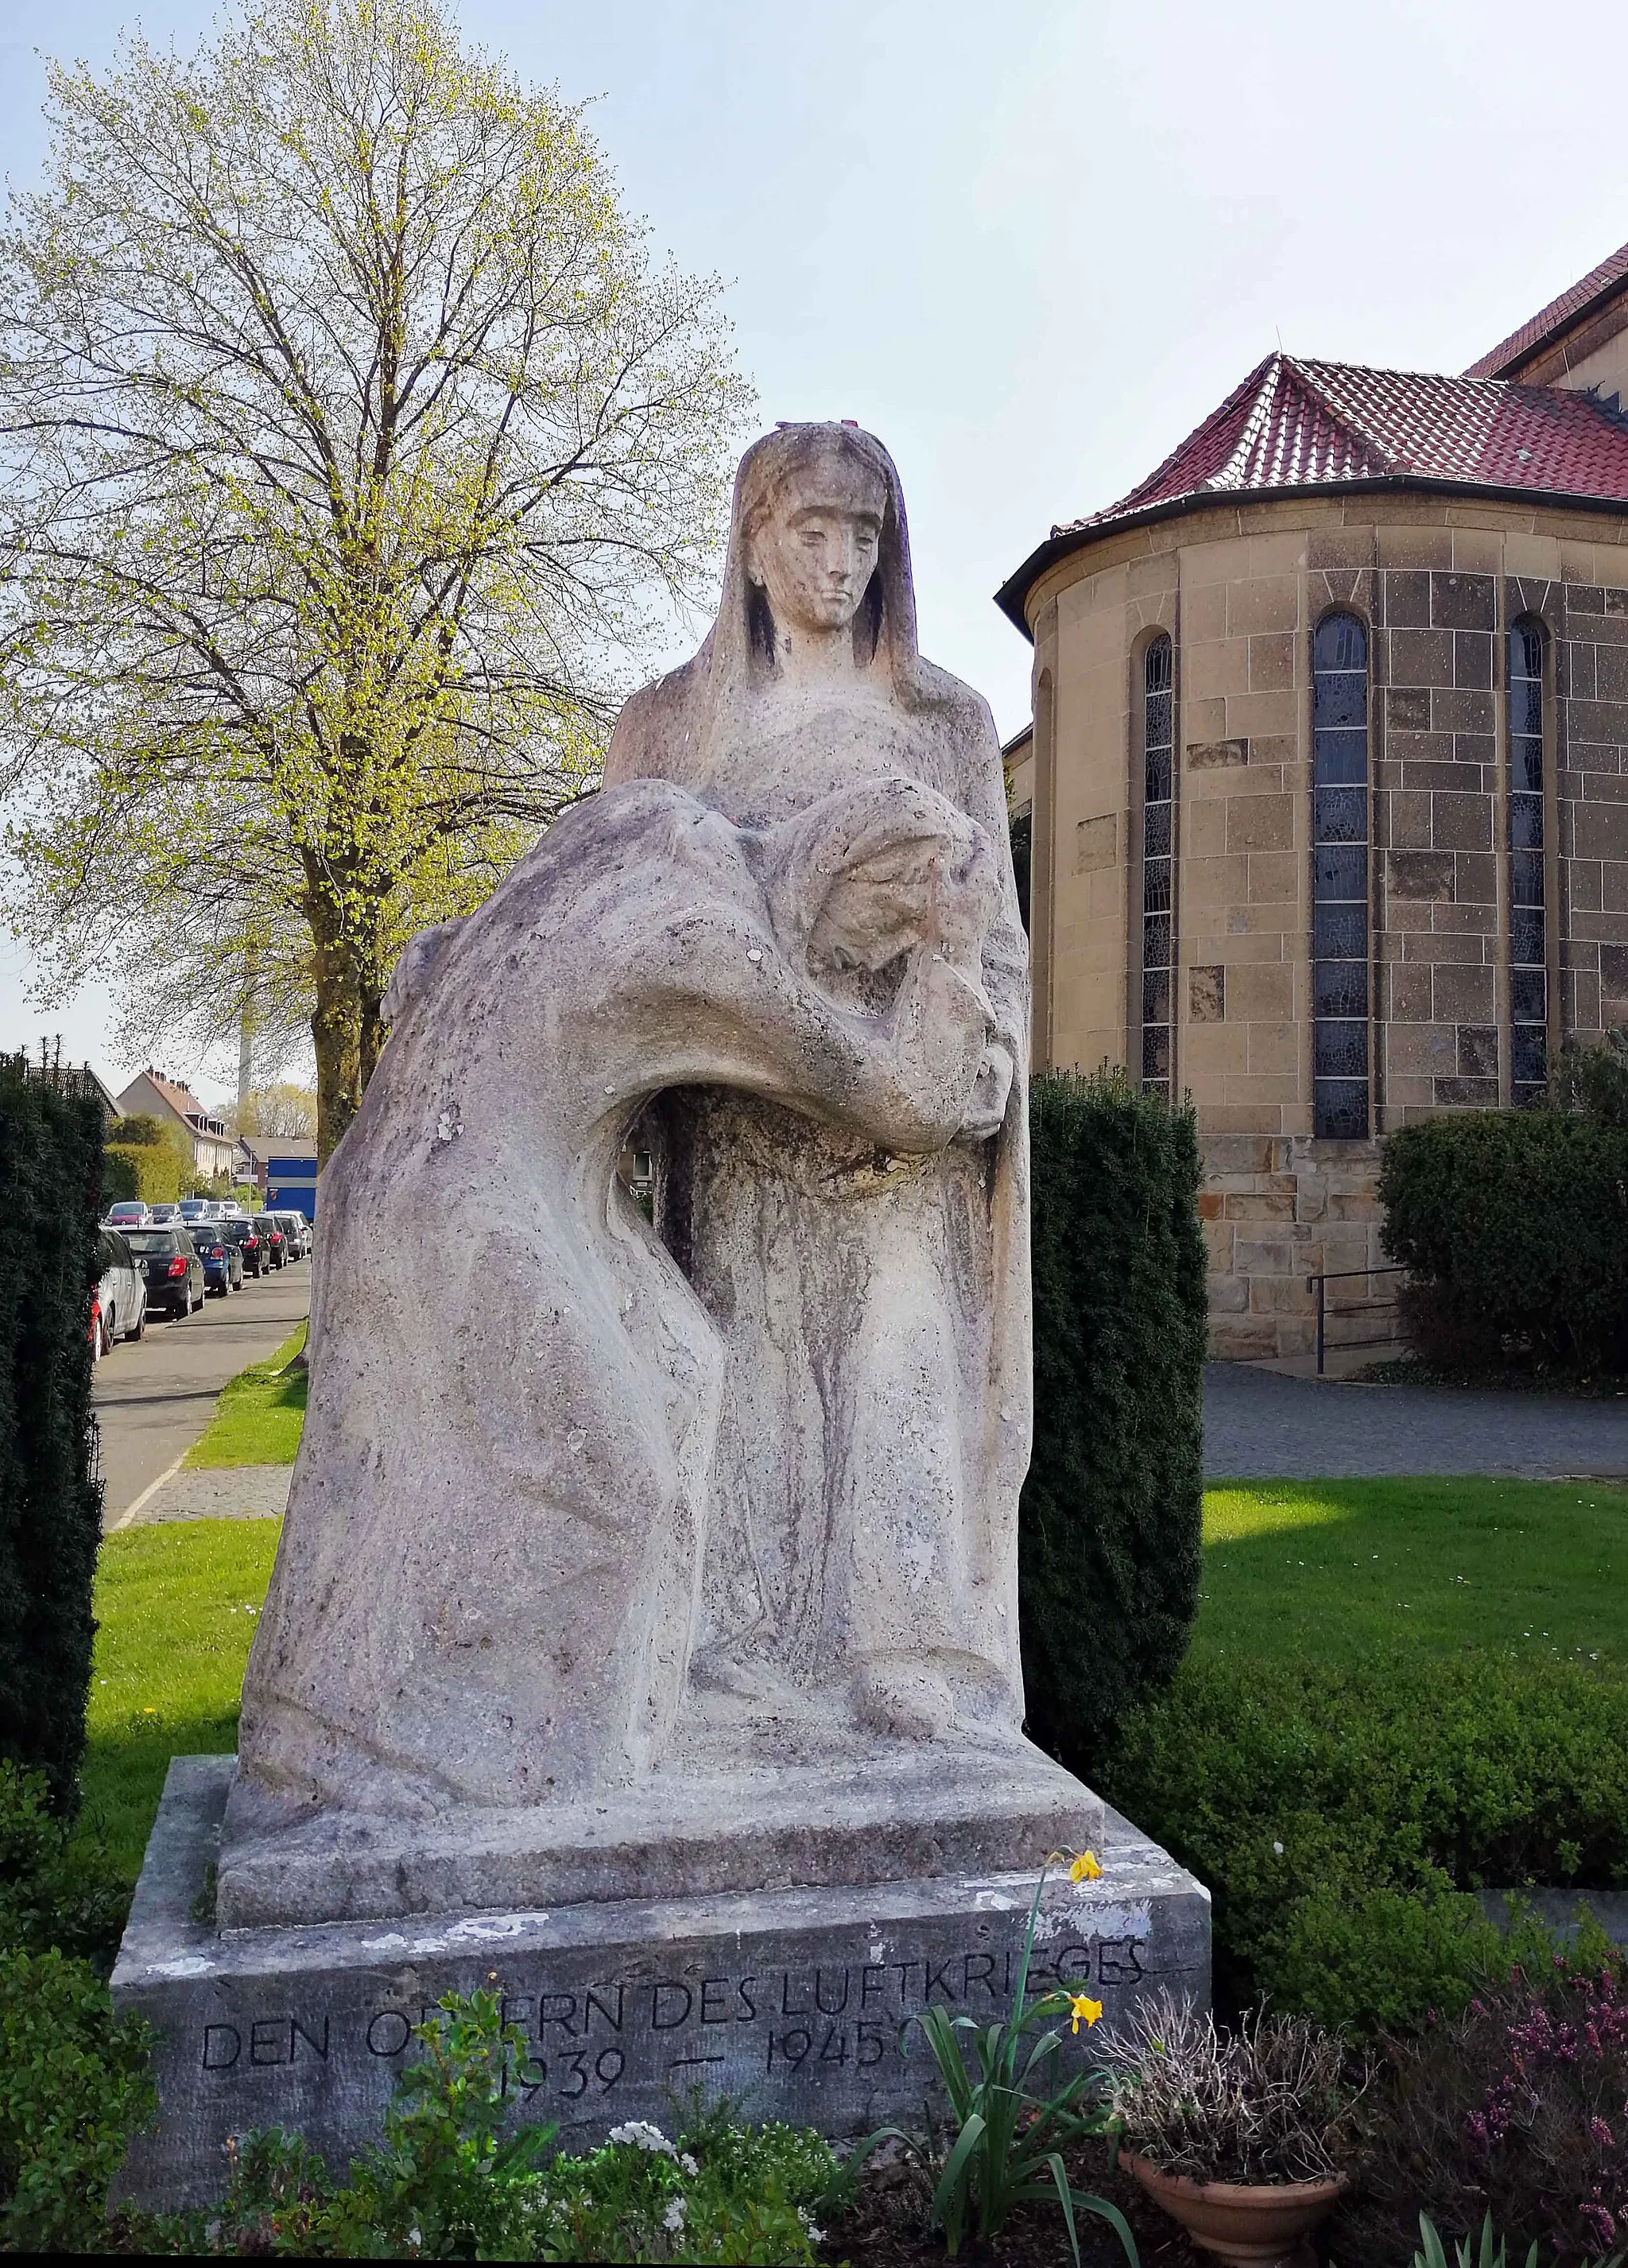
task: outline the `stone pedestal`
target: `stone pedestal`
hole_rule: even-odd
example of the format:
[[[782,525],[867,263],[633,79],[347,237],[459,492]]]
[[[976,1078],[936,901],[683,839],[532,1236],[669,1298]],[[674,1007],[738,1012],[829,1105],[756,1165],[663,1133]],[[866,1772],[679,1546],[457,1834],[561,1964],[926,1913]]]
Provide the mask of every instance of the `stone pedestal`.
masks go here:
[[[1036,1871],[961,1869],[902,1881],[605,1900],[514,1911],[465,1911],[221,1931],[204,1915],[234,1760],[194,1756],[173,1761],[112,1984],[116,2007],[142,2014],[156,2029],[159,2119],[132,2147],[122,2193],[152,2207],[207,2203],[223,2191],[226,2138],[276,2124],[300,2132],[342,2173],[350,2155],[376,2136],[394,2079],[413,2053],[408,2029],[448,1990],[497,1989],[533,2051],[514,2079],[516,2119],[558,2120],[565,2146],[589,2146],[618,2122],[646,2117],[672,2129],[675,2097],[729,2095],[747,2121],[778,2117],[842,2137],[918,2116],[937,2081],[913,2019],[929,2001],[986,2019],[1007,2006]],[[1211,1912],[1204,1887],[1109,1809],[1100,1814],[1101,1881],[1049,1883],[1037,1932],[1035,1983],[1065,1979],[1103,2000],[1108,2025],[1161,1984],[1208,1999]]]

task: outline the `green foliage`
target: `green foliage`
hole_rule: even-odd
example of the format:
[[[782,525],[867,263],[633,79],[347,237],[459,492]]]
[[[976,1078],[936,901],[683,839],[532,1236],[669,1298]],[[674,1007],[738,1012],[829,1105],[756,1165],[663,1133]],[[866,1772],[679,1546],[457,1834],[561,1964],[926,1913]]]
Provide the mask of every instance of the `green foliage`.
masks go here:
[[[175,1202],[180,1193],[183,1173],[181,1164],[168,1145],[115,1143],[109,1145],[107,1157],[127,1186],[124,1193],[148,1204]]]
[[[1603,1123],[1628,1129],[1628,1031],[1617,1027],[1605,1033],[1598,1042],[1567,1040],[1562,1049],[1560,1062],[1551,1088],[1551,1100],[1557,1108],[1581,1112]]]
[[[477,905],[545,822],[593,780],[635,651],[678,596],[700,596],[710,578],[728,483],[727,441],[748,408],[712,282],[656,266],[576,107],[463,40],[448,0],[247,0],[193,56],[129,35],[104,70],[48,64],[48,158],[0,241],[0,573],[8,624],[28,663],[0,681],[0,735],[16,785],[14,912],[65,987],[100,963],[110,926],[142,935],[124,969],[140,1025],[222,1039],[247,1015],[275,1035],[310,1019],[327,1150],[355,1107],[382,1038],[379,1004],[395,957],[416,930]],[[310,278],[335,279],[313,320]]]
[[[95,1818],[106,1839],[107,1867],[126,1884],[134,1887],[171,1757],[177,1754],[230,1753],[236,1749],[239,1700],[247,1657],[271,1570],[280,1522],[231,1520],[139,1527],[107,1537],[98,1569],[95,1602],[99,1620],[88,1718],[89,1741],[82,1773],[85,1812]]]
[[[1502,1369],[1514,1353],[1586,1372],[1628,1370],[1628,1127],[1581,1113],[1540,1110],[1465,1113],[1400,1129],[1386,1143],[1379,1193],[1387,1215],[1381,1239],[1389,1256],[1412,1271],[1403,1296],[1403,1320],[1411,1338],[1427,1361],[1449,1371]]]
[[[1196,1209],[1199,1167],[1194,1117],[1106,1071],[1092,1076],[1044,1073],[1032,1082],[1033,1268],[1035,1422],[1034,1452],[1020,1504],[1020,1588],[1024,1671],[1031,1733],[1062,1756],[1087,1763],[1094,1743],[1140,1694],[1168,1679],[1182,1659],[1197,1602],[1202,1507],[1202,1374],[1206,1334],[1205,1252]]]
[[[88,1317],[95,1262],[102,1154],[102,1116],[96,1101],[9,1062],[0,1065],[0,1756],[45,1772],[54,1802],[70,1805],[81,1751],[92,1635],[91,1594],[100,1524],[100,1487],[94,1476]]]
[[[139,1147],[156,1147],[165,1141],[165,1130],[155,1115],[138,1113],[114,1120],[108,1127],[107,1139],[113,1145]]]
[[[114,2019],[107,1987],[90,1964],[55,1951],[0,1950],[0,2247],[10,2251],[93,2251],[105,2249],[108,2191],[133,2132],[150,2115],[156,2100],[147,2070],[147,2032],[137,2018]]]
[[[1610,1888],[1628,1884],[1628,1722],[1621,1683],[1583,1664],[1412,1656],[1397,1648],[1349,1665],[1263,1659],[1260,1651],[1194,1653],[1168,1692],[1131,1713],[1097,1772],[1104,1793],[1197,1872],[1213,1891],[1217,1984],[1240,2001],[1263,1993],[1276,2008],[1305,2011],[1328,2027],[1359,2033],[1418,2024],[1435,2009],[1457,2010],[1511,1953],[1470,1891],[1482,1883]],[[1549,1941],[1534,1926],[1514,1947],[1543,1958]]]
[[[720,2108],[696,2117],[676,2143],[644,2121],[615,2129],[603,2148],[535,2167],[556,2131],[552,2125],[502,2133],[512,2103],[505,2080],[527,2066],[527,2044],[518,2027],[502,2027],[498,1996],[479,1992],[468,1999],[450,1994],[416,2035],[426,2053],[397,2082],[381,2146],[355,2161],[346,2186],[335,2189],[303,2141],[276,2132],[250,2136],[234,2152],[231,2187],[211,2242],[215,2250],[343,2257],[809,2264],[817,2260],[815,2213],[837,2193],[841,2178],[829,2146],[814,2133],[773,2125],[746,2132]]]
[[[82,1835],[76,1843],[67,1822],[49,1805],[42,1776],[21,1773],[14,1764],[0,1762],[0,1948],[37,1955],[54,1948],[109,1970],[129,1901],[123,1887],[110,1877],[102,1852]]]
[[[1467,2237],[1459,2241],[1450,2263],[1439,2234],[1427,2214],[1420,2213],[1422,2249],[1414,2255],[1413,2268],[1508,2268],[1506,2241],[1495,2236],[1490,2211],[1484,2220],[1478,2250],[1472,2251],[1471,2241]],[[1525,2268],[1538,2268],[1538,2249],[1535,2242],[1527,2254]]]
[[[137,1174],[129,1158],[110,1148],[104,1151],[99,1203],[99,1209],[104,1216],[114,1203],[136,1200],[140,1195]]]
[[[1009,2014],[998,2021],[982,2025],[930,2004],[917,2019],[934,2058],[955,2127],[934,2192],[931,2218],[944,2229],[947,2252],[954,2257],[969,2231],[980,2245],[992,2241],[1022,2204],[1056,2201],[1063,2213],[1075,2267],[1079,2262],[1076,2208],[1108,2221],[1119,2237],[1125,2257],[1137,2268],[1138,2251],[1124,2218],[1109,2200],[1072,2188],[1061,2153],[1074,2142],[1108,2132],[1111,2116],[1092,2100],[1101,2075],[1080,2069],[1043,2095],[1034,2090],[1054,2075],[1063,2045],[1062,2021],[1096,2023],[1101,2005],[1062,1989],[1028,2001],[1028,1984],[1037,1914],[1048,1870],[1043,1867],[1034,1892]],[[883,2129],[860,2147],[863,2153],[885,2138],[920,2148],[922,2144],[896,2129]],[[969,2035],[970,2064],[957,2036]]]
[[[304,1323],[265,1363],[251,1366],[226,1382],[210,1425],[185,1457],[188,1469],[292,1463],[298,1452],[306,1405],[310,1373],[305,1369],[291,1373],[289,1366],[305,1346],[306,1327]]]

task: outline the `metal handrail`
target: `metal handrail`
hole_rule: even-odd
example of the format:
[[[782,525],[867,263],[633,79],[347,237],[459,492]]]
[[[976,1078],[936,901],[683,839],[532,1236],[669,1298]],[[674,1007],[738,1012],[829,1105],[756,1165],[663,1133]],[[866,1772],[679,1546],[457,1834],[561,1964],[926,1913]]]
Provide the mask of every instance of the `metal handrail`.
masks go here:
[[[1402,1264],[1390,1264],[1307,1275],[1307,1290],[1315,1292],[1316,1346],[1316,1374],[1320,1377],[1324,1374],[1326,1310],[1324,1287],[1329,1281],[1409,1272]],[[1374,1337],[1341,1341],[1335,1351],[1395,1344],[1395,1333]],[[1395,1300],[1379,1305],[1395,1305]]]

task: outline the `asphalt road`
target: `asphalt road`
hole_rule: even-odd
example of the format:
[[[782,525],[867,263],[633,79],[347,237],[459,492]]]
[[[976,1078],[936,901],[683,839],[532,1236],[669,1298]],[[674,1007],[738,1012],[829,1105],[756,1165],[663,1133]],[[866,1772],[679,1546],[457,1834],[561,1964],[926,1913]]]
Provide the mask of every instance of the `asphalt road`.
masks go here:
[[[308,1314],[311,1263],[298,1261],[262,1278],[248,1278],[240,1292],[210,1297],[188,1320],[171,1322],[151,1314],[141,1343],[119,1342],[97,1366],[92,1394],[99,1428],[105,1528],[111,1528],[171,1469],[207,1426],[220,1388],[240,1369],[270,1356]]]
[[[1337,1383],[1290,1376],[1244,1364],[1209,1364],[1204,1381],[1205,1473],[1207,1478],[1489,1475],[1606,1477],[1628,1476],[1628,1396],[1587,1399],[1544,1393]]]

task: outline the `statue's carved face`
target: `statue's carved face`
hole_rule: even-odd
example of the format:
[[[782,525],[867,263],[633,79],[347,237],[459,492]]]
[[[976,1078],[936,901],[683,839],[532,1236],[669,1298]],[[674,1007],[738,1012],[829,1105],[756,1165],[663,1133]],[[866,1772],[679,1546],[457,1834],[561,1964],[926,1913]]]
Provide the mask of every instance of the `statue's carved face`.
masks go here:
[[[748,537],[747,568],[751,581],[764,590],[777,624],[807,633],[839,631],[853,621],[877,562],[885,504],[883,487],[866,468],[846,458],[824,453],[785,475]]]

